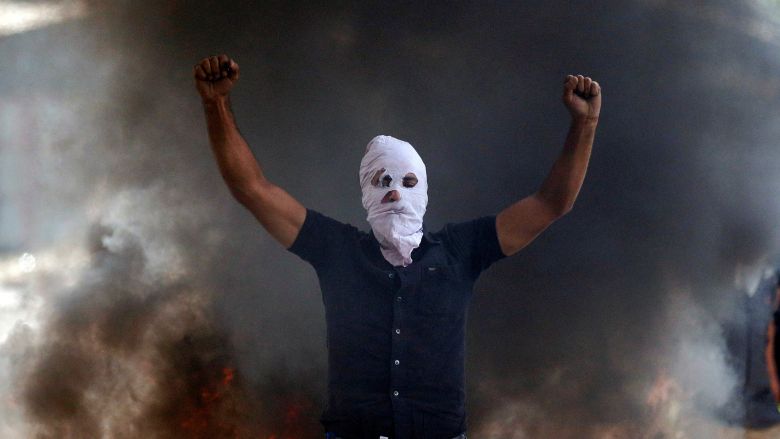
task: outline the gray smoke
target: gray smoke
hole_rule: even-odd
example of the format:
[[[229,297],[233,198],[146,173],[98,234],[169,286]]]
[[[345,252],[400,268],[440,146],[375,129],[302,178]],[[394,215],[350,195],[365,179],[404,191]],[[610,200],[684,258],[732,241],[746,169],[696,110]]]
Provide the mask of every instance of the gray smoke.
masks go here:
[[[219,422],[202,426],[211,438],[239,433],[313,436],[324,395],[325,365],[324,322],[314,271],[279,247],[227,194],[209,152],[202,114],[189,68],[203,56],[225,52],[238,60],[243,74],[232,99],[238,123],[268,175],[307,206],[365,228],[356,170],[366,142],[376,134],[390,134],[415,144],[429,169],[429,227],[495,212],[537,188],[560,149],[568,122],[558,94],[565,73],[588,73],[604,86],[604,109],[588,178],[574,211],[517,256],[501,262],[482,275],[470,313],[468,363],[470,430],[478,438],[742,437],[742,430],[721,425],[714,410],[728,401],[738,379],[728,367],[720,320],[734,319],[735,277],[777,253],[780,179],[778,147],[778,4],[768,0],[678,2],[653,0],[601,2],[461,3],[440,7],[426,3],[338,5],[327,4],[89,1],[85,17],[0,39],[4,63],[0,91],[0,332],[0,395],[0,435],[14,437],[175,437],[193,412]]]

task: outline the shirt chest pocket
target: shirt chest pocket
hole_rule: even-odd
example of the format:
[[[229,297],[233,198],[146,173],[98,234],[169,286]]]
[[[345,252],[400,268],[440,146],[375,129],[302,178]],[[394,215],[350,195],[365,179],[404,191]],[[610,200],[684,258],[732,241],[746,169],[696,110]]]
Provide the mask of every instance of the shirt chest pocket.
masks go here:
[[[457,265],[430,265],[422,268],[421,278],[416,294],[418,311],[421,315],[446,317],[459,314],[463,310],[464,294],[464,286]]]

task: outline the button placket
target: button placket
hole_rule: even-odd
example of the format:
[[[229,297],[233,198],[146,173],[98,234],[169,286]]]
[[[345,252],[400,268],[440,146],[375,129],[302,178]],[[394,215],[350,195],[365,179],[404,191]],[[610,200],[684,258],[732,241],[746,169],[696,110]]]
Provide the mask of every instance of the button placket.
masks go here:
[[[406,384],[404,371],[400,368],[402,355],[405,350],[405,338],[401,338],[402,330],[405,321],[404,316],[404,300],[408,292],[410,281],[408,270],[405,268],[399,268],[395,270],[395,290],[391,298],[393,305],[392,340],[391,365],[391,385],[390,389],[394,405],[402,403],[400,396],[400,390],[404,389]]]

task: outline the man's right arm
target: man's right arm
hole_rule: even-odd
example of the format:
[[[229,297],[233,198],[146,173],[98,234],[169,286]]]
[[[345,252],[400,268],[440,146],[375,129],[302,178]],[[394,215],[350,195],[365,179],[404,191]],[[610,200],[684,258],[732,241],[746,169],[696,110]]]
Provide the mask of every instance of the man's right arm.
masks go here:
[[[290,247],[296,239],[306,217],[306,208],[285,191],[266,179],[260,166],[246,142],[238,130],[230,106],[229,93],[239,76],[239,66],[225,55],[203,58],[194,68],[196,87],[201,96],[206,116],[210,143],[221,174],[234,197],[251,212],[271,235],[286,248]]]

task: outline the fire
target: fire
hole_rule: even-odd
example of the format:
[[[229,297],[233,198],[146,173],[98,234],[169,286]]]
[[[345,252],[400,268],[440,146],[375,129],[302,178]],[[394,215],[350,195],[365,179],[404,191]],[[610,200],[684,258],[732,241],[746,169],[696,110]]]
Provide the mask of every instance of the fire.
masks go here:
[[[223,385],[228,385],[233,381],[234,377],[235,370],[231,368],[225,367],[222,371],[224,376],[223,381]]]
[[[302,410],[302,406],[298,404],[291,404],[288,408],[285,417],[285,424],[290,425],[295,425],[299,420]]]
[[[25,359],[14,372],[19,387],[0,398],[2,410],[26,415],[28,424],[0,425],[0,437],[142,437],[202,439],[303,439],[320,436],[321,427],[317,422],[318,408],[312,397],[319,391],[282,367],[266,366],[275,373],[247,380],[237,365],[230,337],[213,311],[210,293],[166,279],[159,284],[149,284],[145,264],[136,264],[138,246],[129,244],[108,251],[101,240],[94,253],[73,251],[77,257],[60,257],[58,252],[37,252],[33,271],[32,257],[0,260],[0,294],[4,284],[24,286],[27,278],[63,271],[63,276],[53,276],[58,284],[73,285],[66,307],[56,308],[49,320],[27,325],[31,334],[46,334],[23,344]],[[29,428],[30,434],[6,435],[8,429]],[[6,333],[6,323],[0,318],[0,337]],[[110,271],[119,267],[127,272]]]
[[[273,439],[304,439],[312,436],[312,420],[315,407],[306,394],[295,392],[277,396],[269,401],[259,401],[259,406],[254,406],[247,397],[240,375],[234,367],[225,365],[219,368],[210,376],[206,370],[194,370],[188,378],[189,382],[203,382],[194,401],[190,401],[190,407],[184,411],[185,416],[180,423],[182,437],[192,438]],[[262,420],[251,416],[252,412],[263,413]]]
[[[190,401],[192,405],[179,425],[188,437],[197,438],[205,438],[212,437],[216,434],[220,437],[230,437],[238,439],[249,436],[234,423],[224,418],[225,412],[230,410],[233,402],[232,387],[235,377],[235,369],[227,366],[221,368],[221,377],[212,381],[207,380],[200,389],[197,399]],[[190,379],[201,380],[203,371],[196,371]]]
[[[270,435],[267,439],[302,439],[308,436],[303,426],[304,417],[313,409],[311,402],[299,395],[293,397],[291,401],[287,402],[283,407],[283,421],[282,432],[280,435],[274,434]]]

